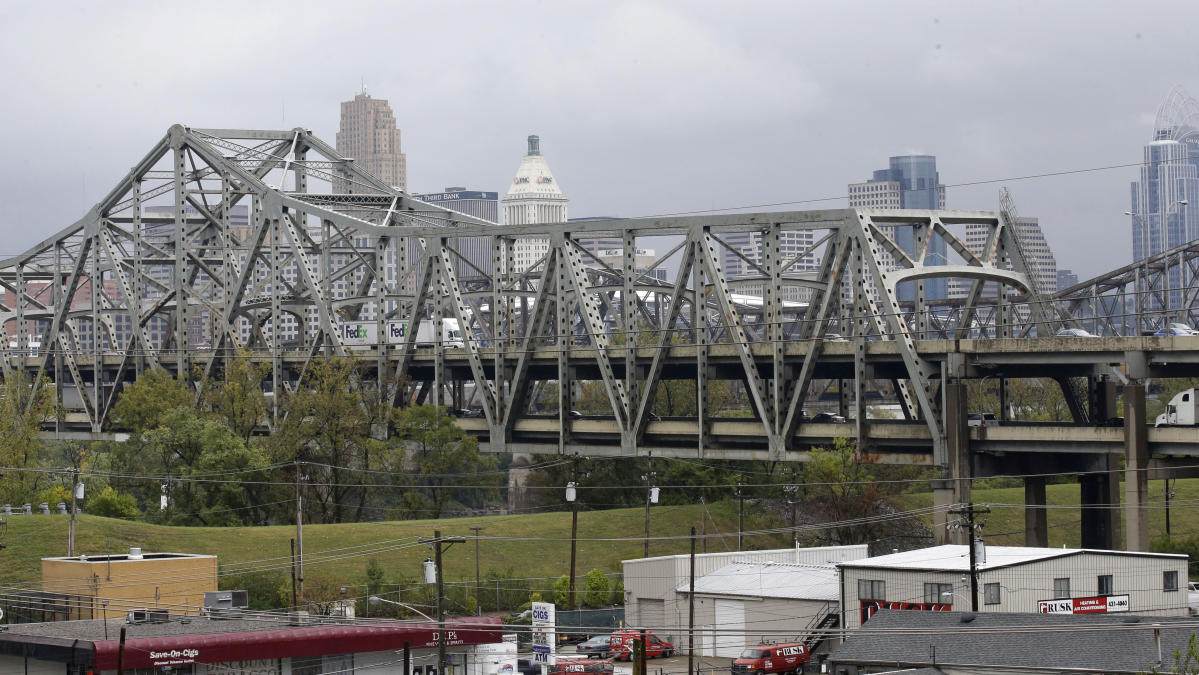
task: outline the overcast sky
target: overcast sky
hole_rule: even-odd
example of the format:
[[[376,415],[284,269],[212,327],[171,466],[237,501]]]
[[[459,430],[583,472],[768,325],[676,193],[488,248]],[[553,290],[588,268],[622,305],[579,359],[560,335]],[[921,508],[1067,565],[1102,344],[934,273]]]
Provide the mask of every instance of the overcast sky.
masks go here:
[[[333,143],[341,103],[361,89],[390,101],[402,130],[411,192],[432,191],[455,185],[503,192],[533,132],[569,198],[571,216],[635,216],[833,198],[771,209],[844,207],[847,183],[864,181],[893,154],[936,154],[949,208],[995,209],[1000,185],[1011,188],[1021,215],[1038,215],[1061,266],[1089,277],[1130,262],[1129,185],[1138,172],[1132,167],[965,187],[958,184],[1138,162],[1158,106],[1175,84],[1199,96],[1199,3],[1195,2],[812,2],[204,2],[124,2],[116,3],[6,3],[0,39],[3,73],[0,255],[14,254],[81,217],[175,122],[197,127],[308,128]]]

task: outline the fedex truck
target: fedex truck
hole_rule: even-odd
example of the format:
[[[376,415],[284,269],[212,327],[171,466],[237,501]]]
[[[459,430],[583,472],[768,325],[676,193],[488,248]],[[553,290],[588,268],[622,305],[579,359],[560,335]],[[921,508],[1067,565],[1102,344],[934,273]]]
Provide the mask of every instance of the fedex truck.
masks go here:
[[[375,347],[381,344],[400,345],[406,343],[411,322],[393,320],[382,323],[385,333],[384,340],[380,340],[378,333],[378,323],[373,321],[353,322],[344,322],[339,325],[340,338],[345,345],[352,347]],[[457,319],[443,319],[441,323],[441,337],[443,346],[450,348],[464,348],[463,336]],[[416,347],[434,347],[436,338],[432,320],[424,319],[417,322],[415,342]]]

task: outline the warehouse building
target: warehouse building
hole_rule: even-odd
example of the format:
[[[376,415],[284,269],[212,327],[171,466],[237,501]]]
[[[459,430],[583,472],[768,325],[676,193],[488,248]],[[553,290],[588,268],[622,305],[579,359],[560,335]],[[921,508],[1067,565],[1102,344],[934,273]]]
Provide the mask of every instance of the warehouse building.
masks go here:
[[[1099,613],[1180,616],[1188,615],[1186,589],[1188,560],[1187,555],[1082,549],[979,546],[977,565],[977,607],[980,612],[996,613],[1093,614]],[[966,545],[945,545],[836,564],[840,571],[840,600],[846,628],[855,629],[881,609],[945,612],[971,608],[971,573],[969,549]]]
[[[837,568],[831,564],[802,564],[765,562],[735,562],[697,580],[695,586],[695,616],[696,654],[736,658],[747,645],[776,642],[803,642],[812,653],[824,642],[814,630],[837,627],[839,619]],[[683,652],[686,648],[688,583],[678,589],[684,614],[678,633],[683,636],[676,645]]]
[[[673,642],[680,653],[685,653],[688,618],[687,596],[690,568],[689,555],[676,555],[622,561],[625,589],[625,613],[627,625],[646,628]],[[697,554],[695,576],[700,580],[736,563],[750,565],[742,570],[750,570],[753,565],[776,563],[805,566],[819,566],[867,557],[867,545],[798,548]],[[721,602],[720,621],[715,614],[715,601],[719,593],[708,594],[705,598],[715,624],[736,614],[735,607],[743,607],[750,589],[740,595],[731,594]],[[715,632],[709,631],[705,649],[706,654],[716,649]],[[713,577],[712,584],[732,584],[727,573]],[[837,589],[835,579],[830,587],[832,599],[836,599]],[[731,651],[732,647],[723,643],[719,648],[722,653]],[[705,586],[697,581],[697,600]],[[830,567],[826,575],[835,571]]]

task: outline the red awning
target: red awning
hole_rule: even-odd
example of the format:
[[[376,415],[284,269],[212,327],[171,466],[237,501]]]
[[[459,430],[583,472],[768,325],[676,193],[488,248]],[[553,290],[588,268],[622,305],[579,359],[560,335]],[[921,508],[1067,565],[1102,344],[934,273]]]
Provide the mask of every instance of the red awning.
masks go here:
[[[280,626],[265,630],[166,636],[149,638],[126,637],[124,668],[134,668],[290,657],[305,657],[402,649],[406,641],[412,649],[437,647],[437,632],[435,624],[400,625],[394,623],[303,626]],[[447,623],[447,647],[501,642],[502,637],[499,619],[480,618],[468,623]],[[95,670],[117,669],[119,640],[95,641],[93,664]]]

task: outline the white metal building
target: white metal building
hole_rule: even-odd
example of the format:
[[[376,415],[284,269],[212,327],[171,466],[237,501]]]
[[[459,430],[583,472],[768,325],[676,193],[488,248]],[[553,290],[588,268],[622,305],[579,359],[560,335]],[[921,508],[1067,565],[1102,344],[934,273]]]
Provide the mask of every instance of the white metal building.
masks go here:
[[[695,601],[696,654],[736,658],[746,646],[769,642],[804,641],[814,627],[833,627],[829,622],[838,620],[839,585],[834,564],[805,564],[764,562],[736,562],[695,580]],[[678,630],[680,652],[685,652],[688,617],[687,595],[690,590],[689,584],[683,584],[678,590],[682,615]],[[813,640],[807,644],[811,650],[817,642]]]
[[[689,555],[674,555],[622,561],[625,590],[625,616],[627,625],[647,628],[675,643],[678,652],[684,653],[687,645],[679,643],[679,635],[685,636],[687,621],[687,601],[686,586],[689,581]],[[695,575],[698,580],[734,563],[786,563],[798,565],[823,565],[862,558],[868,555],[866,545],[783,549],[697,554]],[[701,625],[697,617],[697,626]]]
[[[987,546],[977,566],[978,611],[1072,614],[1121,613],[1187,616],[1187,555],[1081,549]],[[942,611],[971,609],[969,548],[964,545],[945,545],[836,564],[840,571],[840,600],[846,628],[856,628],[880,609]]]

